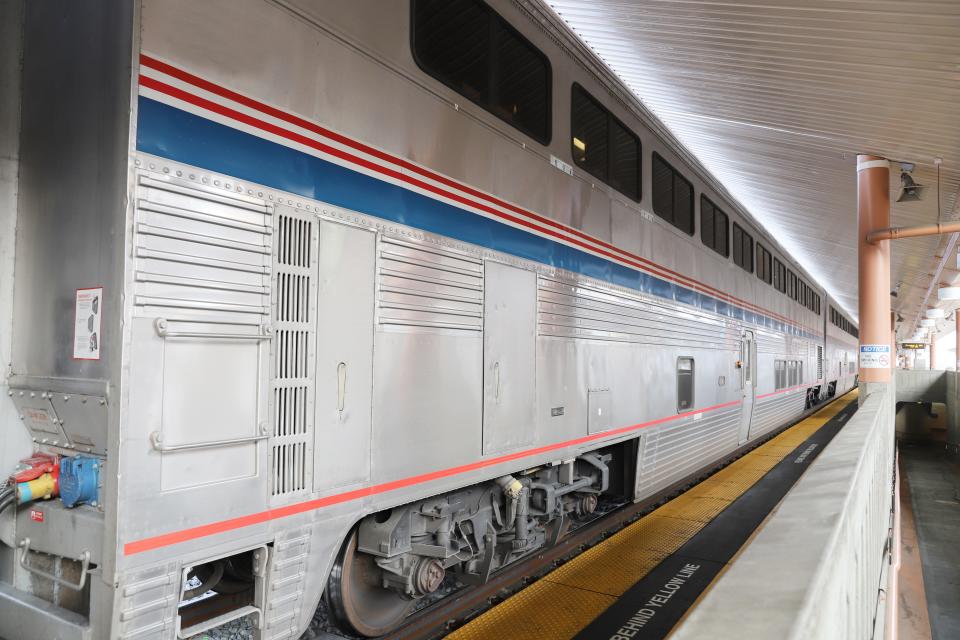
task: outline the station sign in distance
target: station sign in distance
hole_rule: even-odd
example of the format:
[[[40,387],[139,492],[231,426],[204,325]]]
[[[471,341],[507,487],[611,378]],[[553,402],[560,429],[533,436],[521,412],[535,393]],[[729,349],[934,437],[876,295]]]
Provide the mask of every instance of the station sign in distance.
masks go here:
[[[926,343],[912,342],[904,342],[899,344],[900,348],[904,349],[913,350],[919,350],[924,349],[928,346]]]

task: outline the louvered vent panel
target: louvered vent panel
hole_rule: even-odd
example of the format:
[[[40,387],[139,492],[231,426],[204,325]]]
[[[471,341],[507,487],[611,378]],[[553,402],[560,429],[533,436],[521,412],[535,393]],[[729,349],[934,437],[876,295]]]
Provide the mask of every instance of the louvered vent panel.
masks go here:
[[[311,457],[313,412],[316,294],[315,270],[318,236],[317,222],[309,216],[292,210],[281,209],[277,214],[274,260],[275,290],[273,314],[275,333],[273,345],[272,414],[272,447],[271,451],[272,495],[287,496],[303,493],[311,484],[311,465],[307,464]]]
[[[483,314],[483,262],[473,257],[436,246],[411,243],[393,238],[382,238],[379,247],[379,265],[378,322],[380,326],[388,326],[399,329],[416,330],[428,328],[475,332],[482,330]]]
[[[647,344],[736,349],[736,340],[728,329],[725,322],[706,313],[695,312],[666,304],[652,303],[638,296],[581,283],[571,283],[540,276],[538,280],[538,334],[544,336]]]
[[[260,200],[203,185],[188,183],[171,178],[140,175],[138,179],[135,245],[135,302],[137,315],[193,323],[193,331],[203,330],[197,323],[222,323],[228,327],[206,327],[211,331],[244,331],[243,326],[258,327],[263,324],[269,309],[269,270],[271,262],[271,224],[269,207]]]

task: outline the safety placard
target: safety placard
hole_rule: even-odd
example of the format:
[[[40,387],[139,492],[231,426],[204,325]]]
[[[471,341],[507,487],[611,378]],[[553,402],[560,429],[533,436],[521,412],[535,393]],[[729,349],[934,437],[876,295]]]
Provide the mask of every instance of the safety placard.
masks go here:
[[[75,303],[75,326],[73,350],[73,358],[81,360],[99,360],[101,347],[101,321],[103,301],[103,287],[93,288],[77,289]]]
[[[891,363],[891,346],[888,344],[865,344],[860,346],[860,360],[859,364],[860,368],[889,368]]]

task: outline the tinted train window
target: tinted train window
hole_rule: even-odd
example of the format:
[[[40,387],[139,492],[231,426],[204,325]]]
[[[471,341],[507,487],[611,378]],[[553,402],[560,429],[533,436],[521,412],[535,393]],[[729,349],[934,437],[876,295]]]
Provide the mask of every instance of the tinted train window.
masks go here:
[[[767,251],[763,245],[758,242],[756,246],[757,250],[756,265],[757,276],[762,280],[768,284],[772,284],[773,280],[772,255]]]
[[[635,201],[640,201],[640,156],[641,146],[639,138],[627,128],[579,85],[573,84],[571,107],[572,154],[575,164]]]
[[[773,260],[773,286],[782,293],[786,293],[786,271],[785,267],[780,260],[774,257]]]
[[[707,197],[702,195],[701,200],[700,226],[702,243],[725,257],[729,257],[728,229],[729,225],[728,216],[713,204]]]
[[[733,257],[736,264],[748,272],[753,272],[753,238],[747,233],[736,223],[734,223],[732,236],[733,246]]]
[[[610,126],[611,142],[610,178],[609,184],[620,192],[636,201],[640,201],[641,195],[640,177],[641,173],[641,144],[639,138],[617,120],[611,116]]]
[[[680,412],[691,409],[694,404],[694,385],[695,363],[694,359],[689,357],[680,357],[677,361],[677,411]]]
[[[692,184],[678,172],[658,154],[654,152],[653,156],[652,169],[653,208],[655,214],[690,235],[694,233],[694,222],[693,211],[694,205]]]
[[[550,137],[551,72],[548,59],[494,11],[478,0],[415,0],[412,4],[412,42],[414,58],[424,71],[485,109],[543,144],[548,144]]]

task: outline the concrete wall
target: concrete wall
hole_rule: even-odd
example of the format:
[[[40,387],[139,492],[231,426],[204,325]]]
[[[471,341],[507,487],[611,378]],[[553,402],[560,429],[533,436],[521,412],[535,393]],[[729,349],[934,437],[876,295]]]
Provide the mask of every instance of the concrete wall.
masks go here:
[[[955,455],[960,454],[960,373],[953,371],[948,371],[946,375],[946,395],[947,417],[947,447]]]
[[[870,394],[858,410],[788,494],[755,537],[671,637],[677,640],[707,638],[770,639],[822,639],[883,637],[883,629],[874,637],[878,607],[892,504],[892,481],[894,468],[893,399],[888,388]]]
[[[31,444],[27,431],[21,424],[13,404],[7,397],[7,378],[12,360],[12,334],[15,246],[17,218],[22,46],[21,32],[24,8],[23,0],[0,0],[0,364],[2,371],[0,378],[0,477],[7,475],[17,461],[31,452]]]
[[[896,402],[946,402],[947,394],[947,380],[948,372],[940,370],[915,370],[895,369]]]
[[[947,445],[954,454],[960,454],[960,378],[958,372],[938,370],[930,371],[897,369],[895,372],[896,402],[905,402],[944,403],[946,408]],[[929,426],[936,426],[928,417],[917,413],[926,409],[906,408],[897,417],[898,423],[897,432],[911,438],[924,438],[927,434]]]

